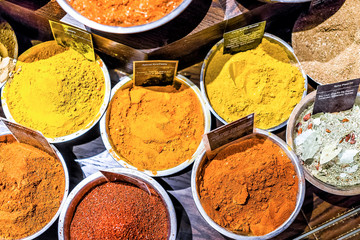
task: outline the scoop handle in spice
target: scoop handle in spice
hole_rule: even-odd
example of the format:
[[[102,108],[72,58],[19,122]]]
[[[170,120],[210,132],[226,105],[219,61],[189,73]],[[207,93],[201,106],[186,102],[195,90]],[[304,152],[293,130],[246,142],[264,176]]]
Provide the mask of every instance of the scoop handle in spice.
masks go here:
[[[43,151],[47,153],[53,157],[57,159],[57,156],[47,140],[40,132],[30,129],[18,124],[13,123],[3,118],[0,118],[0,121],[4,123],[6,127],[7,127],[18,142],[34,146]]]
[[[103,175],[109,182],[116,181],[121,181],[128,182],[136,186],[146,192],[151,196],[151,192],[146,183],[143,182],[135,178],[128,176],[129,175],[120,174],[112,172],[104,171],[100,170],[100,171]]]

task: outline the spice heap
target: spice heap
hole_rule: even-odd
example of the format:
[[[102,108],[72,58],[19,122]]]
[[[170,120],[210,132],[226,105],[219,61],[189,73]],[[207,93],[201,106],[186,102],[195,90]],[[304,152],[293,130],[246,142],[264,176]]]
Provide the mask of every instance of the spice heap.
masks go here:
[[[155,239],[153,240],[167,239],[168,235],[169,223],[166,207],[157,193],[151,188],[151,196],[146,192],[132,185],[119,182],[109,182],[92,189],[79,204],[76,209],[70,228],[70,238],[75,240],[94,239]]]
[[[358,50],[360,47],[360,18],[358,11],[360,4],[360,0],[332,0],[317,6],[312,10],[301,15],[295,24],[292,36],[292,43],[294,50],[306,73],[316,81],[322,84],[333,83],[343,81],[360,77],[360,53]]]
[[[10,112],[14,120],[23,125],[40,131],[47,137],[52,138],[64,136],[71,134],[83,129],[93,123],[99,112],[101,106],[104,100],[105,88],[105,82],[102,70],[97,63],[90,62],[79,53],[71,49],[66,49],[58,45],[53,41],[33,47],[29,53],[24,56],[20,56],[17,66],[19,70],[14,77],[5,87],[4,94]]]
[[[16,42],[16,38],[14,33],[10,25],[6,22],[3,22],[0,18],[0,84],[7,80],[10,73],[14,70],[15,66],[15,64],[13,59],[17,57]]]
[[[127,27],[146,24],[153,22],[167,15],[179,6],[184,0],[137,0],[127,1],[105,0],[95,0],[91,1],[83,0],[68,0],[69,4],[82,15],[91,20],[101,24],[107,25]]]
[[[304,166],[317,178],[324,182],[335,186],[344,187],[360,184],[360,158],[359,154],[360,150],[360,143],[358,139],[360,135],[360,124],[359,119],[360,113],[360,109],[359,105],[355,105],[352,109],[346,111],[335,113],[319,113],[312,116],[313,104],[304,110],[297,121],[295,132],[293,133],[295,153],[304,161]]]
[[[110,139],[116,151],[123,157],[125,161],[141,170],[157,171],[172,168],[192,158],[192,156],[196,151],[201,141],[202,134],[204,133],[204,117],[201,105],[194,91],[184,84],[176,81],[174,86],[158,86],[146,87],[132,86],[119,89],[114,96],[109,108],[108,130]]]
[[[253,136],[248,139],[242,141],[231,145],[221,150],[203,169],[199,184],[199,194],[201,203],[205,211],[211,219],[221,226],[237,234],[258,236],[267,234],[273,231],[286,221],[290,216],[295,208],[298,189],[298,179],[293,165],[281,148],[270,140],[260,136]]]
[[[230,122],[234,121],[252,113],[256,112],[255,124],[258,128],[267,129],[274,127],[287,120],[296,104],[301,100],[304,90],[304,79],[297,67],[293,66],[286,52],[283,47],[264,38],[259,46],[255,49],[250,50],[232,55],[227,54],[223,55],[223,47],[218,51],[209,63],[206,73],[205,80],[205,84],[208,98],[213,108],[225,121]]]
[[[1,142],[0,147],[0,239],[20,239],[31,235],[43,228],[54,216],[58,210],[64,195],[65,187],[65,176],[61,162],[35,147],[29,145],[16,142]]]

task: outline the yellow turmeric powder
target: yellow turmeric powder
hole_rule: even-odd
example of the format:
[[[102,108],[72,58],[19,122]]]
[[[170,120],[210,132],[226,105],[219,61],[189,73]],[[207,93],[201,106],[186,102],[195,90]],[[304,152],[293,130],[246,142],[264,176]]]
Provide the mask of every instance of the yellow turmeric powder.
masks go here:
[[[97,63],[90,62],[79,53],[71,49],[65,49],[59,50],[59,46],[52,48],[52,45],[47,45],[39,51],[32,54],[33,58],[29,62],[29,57],[23,59],[24,62],[19,61],[16,67],[20,70],[14,77],[5,87],[4,94],[10,113],[15,121],[25,126],[41,131],[46,137],[53,138],[65,136],[76,132],[92,124],[95,118],[99,113],[100,108],[104,99],[105,91],[105,82],[103,72]],[[53,56],[45,56],[54,54],[54,49],[58,52]]]
[[[150,87],[126,86],[118,90],[110,103],[107,123],[109,136],[113,146],[117,153],[119,153],[123,160],[141,170],[145,170],[156,171],[170,169],[192,158],[200,143],[204,129],[204,116],[200,102],[192,89],[182,83],[180,89],[173,86],[154,86]],[[179,85],[178,81],[175,85]]]
[[[301,100],[304,89],[304,79],[301,73],[297,67],[292,65],[288,56],[283,47],[264,38],[261,43],[257,48],[243,52],[240,52],[234,55],[222,54],[223,50],[222,48],[217,52],[209,63],[205,78],[205,84],[208,98],[213,108],[225,121],[230,122],[234,121],[252,113],[256,113],[255,122],[256,127],[264,129],[268,129],[274,127],[287,120],[296,104]]]

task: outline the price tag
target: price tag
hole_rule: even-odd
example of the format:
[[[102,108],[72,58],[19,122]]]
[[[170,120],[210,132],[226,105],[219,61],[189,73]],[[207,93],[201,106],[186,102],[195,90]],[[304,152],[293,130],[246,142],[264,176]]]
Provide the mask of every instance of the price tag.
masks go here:
[[[247,26],[230,32],[228,32],[223,35],[224,39],[224,49],[223,53],[225,54],[230,53],[232,54],[238,52],[256,48],[261,42],[264,34],[266,24],[266,20],[258,23]]]
[[[66,47],[70,47],[82,54],[86,58],[91,61],[95,61],[95,56],[92,38],[91,34],[81,29],[64,23],[49,20],[50,25],[54,38],[59,45]]]
[[[177,73],[178,61],[161,61],[156,60],[152,61],[134,61],[133,63],[134,81],[136,86],[160,86],[173,85],[175,77]]]
[[[26,144],[31,145],[47,153],[57,159],[58,158],[53,149],[50,145],[46,138],[39,132],[25,127],[15,123],[13,123],[3,118],[0,118],[0,119],[6,126],[18,142]]]
[[[240,138],[253,133],[254,125],[254,114],[250,114],[250,115],[228,124],[220,127],[204,135],[203,136],[206,152],[209,158],[212,158],[215,150],[232,142]]]
[[[347,81],[332,84],[322,85],[318,86],[313,110],[313,114],[324,112],[324,113],[329,112],[329,113],[336,112],[344,111],[352,108],[355,102],[358,90],[359,90],[360,79],[355,79]]]

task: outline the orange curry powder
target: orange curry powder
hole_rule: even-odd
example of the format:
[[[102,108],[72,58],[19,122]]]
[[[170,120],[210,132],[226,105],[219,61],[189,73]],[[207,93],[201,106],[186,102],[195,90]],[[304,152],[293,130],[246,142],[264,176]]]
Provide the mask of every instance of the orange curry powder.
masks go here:
[[[69,4],[82,15],[91,20],[101,24],[107,25],[127,27],[146,24],[158,20],[171,12],[180,5],[183,0],[90,0],[68,0]]]
[[[205,166],[199,186],[199,194],[202,205],[207,214],[219,225],[237,234],[258,236],[267,234],[275,230],[287,220],[295,209],[298,187],[298,179],[293,165],[283,150],[277,145],[270,140],[259,136],[255,136],[245,140],[231,145],[223,149]]]

